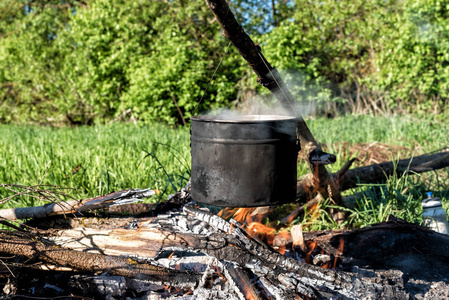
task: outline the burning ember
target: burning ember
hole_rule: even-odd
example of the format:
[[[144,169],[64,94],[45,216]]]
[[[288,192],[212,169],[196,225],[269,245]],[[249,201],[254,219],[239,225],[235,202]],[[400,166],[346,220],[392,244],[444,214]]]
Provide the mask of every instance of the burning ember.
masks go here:
[[[289,228],[284,228],[278,229],[274,228],[274,222],[268,222],[262,223],[273,210],[265,207],[249,208],[223,208],[217,215],[225,219],[230,219],[230,223],[236,225],[245,233],[252,238],[261,241],[283,255],[296,258],[297,260],[327,268],[337,268],[338,256],[343,253],[344,241],[340,238],[339,251],[334,255],[329,255],[314,242],[310,241],[304,242],[303,234],[301,225],[294,225]],[[318,203],[310,211],[312,220],[319,216]],[[292,224],[294,217],[288,215],[286,224]]]

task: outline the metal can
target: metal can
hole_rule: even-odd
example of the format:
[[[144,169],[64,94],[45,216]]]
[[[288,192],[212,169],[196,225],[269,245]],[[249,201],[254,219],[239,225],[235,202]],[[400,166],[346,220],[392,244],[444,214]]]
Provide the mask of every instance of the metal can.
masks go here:
[[[448,224],[446,211],[442,207],[442,203],[440,198],[434,197],[432,192],[427,192],[427,198],[422,201],[423,215],[422,213],[423,221],[423,225],[439,233],[448,234],[448,230],[449,226]]]

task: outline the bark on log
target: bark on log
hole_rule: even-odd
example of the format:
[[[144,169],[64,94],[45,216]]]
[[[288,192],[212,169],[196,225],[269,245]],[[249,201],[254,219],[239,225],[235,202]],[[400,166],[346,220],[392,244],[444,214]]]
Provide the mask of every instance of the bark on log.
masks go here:
[[[8,220],[39,218],[43,218],[56,215],[63,215],[100,209],[104,209],[113,206],[136,202],[150,197],[156,194],[155,190],[147,189],[131,189],[129,190],[115,192],[105,195],[93,198],[81,200],[73,200],[64,202],[50,203],[42,206],[4,209],[0,209],[0,218]]]
[[[341,180],[341,191],[356,187],[359,183],[376,183],[385,182],[386,178],[395,174],[401,176],[405,173],[420,173],[449,167],[449,147],[436,154],[426,154],[407,159],[403,159],[396,162],[392,161],[348,170]]]
[[[138,264],[127,259],[99,254],[76,251],[70,249],[52,246],[39,241],[31,240],[28,238],[13,236],[6,232],[0,233],[0,253],[4,253],[43,261],[53,265],[66,266],[79,270],[93,272],[107,272],[111,274],[147,280],[163,284],[169,284],[175,286],[188,286],[193,287],[197,285],[199,278],[197,274],[190,272],[180,272],[166,269],[162,267],[146,264]]]

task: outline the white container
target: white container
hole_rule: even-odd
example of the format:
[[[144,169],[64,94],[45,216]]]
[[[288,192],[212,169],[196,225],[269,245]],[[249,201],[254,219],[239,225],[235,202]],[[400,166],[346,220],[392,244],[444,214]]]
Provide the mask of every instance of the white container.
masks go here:
[[[427,192],[428,198],[422,201],[423,213],[422,215],[423,219],[423,225],[439,233],[448,234],[448,230],[449,226],[448,224],[446,211],[442,207],[441,199],[439,198],[433,197],[432,192]]]

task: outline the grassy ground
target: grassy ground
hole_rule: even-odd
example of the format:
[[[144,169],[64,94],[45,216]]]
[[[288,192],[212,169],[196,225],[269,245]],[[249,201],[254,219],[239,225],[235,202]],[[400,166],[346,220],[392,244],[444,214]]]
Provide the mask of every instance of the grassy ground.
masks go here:
[[[311,120],[308,123],[317,140],[329,146],[329,152],[337,154],[337,163],[329,167],[329,171],[336,172],[349,157],[345,155],[350,151],[337,147],[342,140],[351,144],[378,142],[392,146],[390,147],[399,151],[392,151],[389,160],[411,157],[430,152],[449,146],[449,123],[438,122],[410,117],[402,117],[390,118],[362,116],[351,116],[328,120],[323,119]],[[364,195],[355,208],[346,210],[347,219],[343,225],[353,228],[384,221],[390,214],[411,222],[420,223],[422,211],[421,202],[425,197],[425,192],[434,190],[434,195],[442,199],[444,208],[449,212],[449,167],[443,170],[421,174],[390,177],[386,184],[378,185],[379,184],[364,185],[359,188],[345,192],[344,195],[364,191]],[[333,207],[328,201],[318,215],[304,218],[298,218],[296,222],[300,222],[307,228],[311,230],[322,230],[330,228],[338,228],[342,226],[335,223],[327,212],[326,207]],[[306,172],[305,166],[299,166],[302,172]]]
[[[66,192],[77,198],[88,198],[127,188],[153,188],[168,192],[172,192],[180,188],[188,179],[190,166],[189,131],[185,129],[175,130],[159,125],[146,125],[136,126],[128,124],[115,124],[109,126],[64,128],[0,126],[0,183],[34,185],[43,178],[43,183],[61,187],[76,188],[76,190]],[[36,205],[33,198],[21,198],[4,205],[11,206]],[[5,190],[0,190],[0,194],[2,198],[7,194]]]
[[[163,198],[183,186],[189,177],[190,164],[189,129],[172,129],[159,125],[114,124],[106,126],[67,128],[0,126],[0,183],[34,185],[40,182],[63,187],[76,188],[66,192],[77,199],[92,197],[127,188],[154,188],[164,191]],[[342,140],[351,144],[376,142],[397,146],[403,146],[402,152],[395,153],[403,158],[436,150],[448,145],[449,125],[410,117],[385,118],[364,116],[348,116],[334,119],[310,119],[308,123],[317,140],[326,144],[331,152],[337,154],[339,159],[336,164],[330,167],[331,172],[338,170],[346,160],[345,151],[337,146]],[[362,187],[366,192],[366,196],[356,209],[347,212],[350,217],[346,226],[358,226],[383,220],[390,213],[419,223],[420,203],[426,190],[435,190],[437,195],[444,199],[446,209],[449,201],[448,180],[448,170],[424,175],[416,175],[400,178],[391,178],[386,185],[375,185]],[[309,228],[314,229],[338,227],[324,211]],[[21,197],[3,204],[2,208],[35,205],[39,204],[33,198]],[[307,173],[306,164],[298,165],[298,175]],[[0,188],[0,199],[5,197],[11,193]],[[312,224],[310,218],[296,220],[305,224]]]

